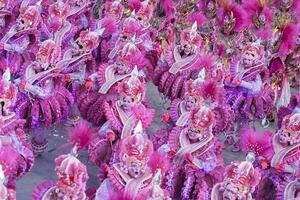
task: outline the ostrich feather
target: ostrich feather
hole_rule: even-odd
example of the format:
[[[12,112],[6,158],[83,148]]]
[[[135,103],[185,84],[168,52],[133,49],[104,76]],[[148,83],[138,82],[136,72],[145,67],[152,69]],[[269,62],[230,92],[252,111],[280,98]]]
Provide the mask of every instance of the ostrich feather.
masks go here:
[[[299,29],[298,29],[297,25],[289,23],[286,27],[284,27],[282,34],[281,41],[281,45],[279,50],[279,54],[282,56],[287,54],[292,50],[295,48],[297,38],[299,33]]]
[[[81,149],[86,147],[90,142],[93,136],[94,132],[93,130],[89,128],[87,123],[83,121],[81,121],[73,128],[69,131],[69,142],[74,145],[77,145],[78,148]]]
[[[199,27],[205,22],[206,18],[202,13],[198,12],[195,12],[191,14],[188,18],[189,23],[192,24],[195,22],[197,22],[197,26]]]
[[[207,81],[203,83],[200,88],[200,92],[201,96],[205,98],[206,99],[212,98],[210,99],[214,101],[215,101],[219,95],[219,90],[215,82],[213,81]]]
[[[148,162],[148,165],[151,169],[154,174],[158,169],[161,169],[162,172],[166,172],[169,168],[170,167],[170,163],[169,163],[167,158],[163,155],[157,152],[154,152],[151,156]]]
[[[118,28],[117,27],[117,22],[115,18],[111,17],[107,16],[109,17],[104,17],[101,21],[101,28],[105,28],[104,33],[104,34],[109,35],[110,35],[116,32]]]

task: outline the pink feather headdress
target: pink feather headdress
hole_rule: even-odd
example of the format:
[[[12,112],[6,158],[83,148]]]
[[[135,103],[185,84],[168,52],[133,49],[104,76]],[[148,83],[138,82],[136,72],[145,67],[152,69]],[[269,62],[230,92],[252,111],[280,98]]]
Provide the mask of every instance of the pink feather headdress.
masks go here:
[[[153,152],[153,145],[151,141],[143,136],[142,134],[135,134],[130,136],[129,136],[122,140],[120,150],[120,157],[123,158],[125,154],[129,156],[129,157],[133,157],[141,161],[147,161]]]
[[[227,20],[232,21],[231,26],[229,31],[241,32],[245,27],[246,23],[246,14],[244,9],[239,5],[228,0],[226,1],[224,1],[226,0],[222,1],[221,5],[218,11],[217,18],[218,23],[221,29],[222,28],[223,28]]]
[[[278,53],[283,56],[289,53],[296,47],[296,43],[299,33],[299,27],[295,24],[290,23],[284,26],[283,25],[282,31],[281,42],[280,46],[279,51]]]
[[[196,64],[199,68],[200,69],[206,68],[204,69],[206,70],[212,70],[210,69],[214,66],[216,58],[215,60],[215,57],[212,55],[201,55],[196,62]]]
[[[198,34],[197,29],[197,22],[194,22],[193,26],[182,31],[180,37],[181,40],[180,41],[182,45],[187,44],[192,45],[195,49],[200,48],[202,42],[201,41],[201,36]]]
[[[144,129],[148,128],[154,118],[155,114],[155,110],[153,109],[147,108],[142,104],[137,104],[131,108],[131,111],[135,117],[136,125],[140,120]]]
[[[251,152],[255,154],[257,158],[258,157],[262,156],[270,160],[273,154],[272,141],[272,133],[268,131],[266,131],[263,133],[258,133],[251,129],[247,128],[243,128],[241,131],[241,145],[245,153],[249,153]]]
[[[197,22],[197,25],[198,27],[202,26],[205,22],[206,21],[206,17],[200,12],[195,12],[191,14],[190,14],[188,18],[188,22],[192,25],[195,22]]]
[[[255,32],[256,36],[260,38],[265,39],[269,38],[272,34],[272,30],[271,29],[273,17],[273,13],[271,9],[268,5],[266,0],[248,0],[243,3],[244,10],[246,10],[247,18],[247,23],[251,28],[255,30]]]
[[[221,94],[220,87],[219,89],[215,81],[206,81],[202,83],[199,89],[200,89],[200,95],[205,99],[209,100],[209,99],[213,102],[217,101],[218,98]]]
[[[101,29],[102,28],[104,28],[104,34],[103,32],[102,36],[106,37],[104,36],[109,36],[116,32],[118,30],[117,21],[114,17],[109,16],[105,16],[107,17],[102,18],[100,22]]]
[[[139,79],[141,78],[133,76],[135,77],[130,77],[125,79],[117,85],[117,89],[118,93],[123,94],[124,94],[127,96],[129,96],[143,99],[143,98],[145,94],[146,86],[144,82]]]

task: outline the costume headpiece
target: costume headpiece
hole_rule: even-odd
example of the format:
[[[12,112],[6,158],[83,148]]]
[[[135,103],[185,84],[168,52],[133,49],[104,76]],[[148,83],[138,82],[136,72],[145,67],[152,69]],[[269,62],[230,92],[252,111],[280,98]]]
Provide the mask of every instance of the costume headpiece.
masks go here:
[[[182,45],[183,45],[187,44],[193,46],[195,50],[196,49],[200,48],[201,44],[201,36],[198,34],[197,29],[197,22],[194,22],[194,23],[191,28],[186,29],[181,32],[181,41],[180,41]]]
[[[142,132],[141,126],[142,128],[142,124],[140,121],[135,129],[135,133],[123,139],[121,143],[121,148],[120,155],[122,159],[123,157],[123,162],[127,162],[128,160],[126,159],[136,159],[140,161],[147,161],[150,157],[150,156],[153,152],[153,146],[152,142],[143,135],[142,134],[143,130]]]
[[[191,117],[191,125],[193,128],[200,129],[205,129],[207,128],[212,129],[216,124],[216,122],[214,114],[210,108],[204,105],[203,105],[199,107],[201,108],[194,109],[192,112]]]
[[[146,89],[145,83],[140,80],[140,76],[144,76],[143,75],[141,71],[139,72],[137,68],[138,67],[135,67],[132,72],[130,77],[123,80],[118,86],[118,92],[127,96],[130,96],[136,98],[141,99],[144,97],[145,91],[145,87]]]

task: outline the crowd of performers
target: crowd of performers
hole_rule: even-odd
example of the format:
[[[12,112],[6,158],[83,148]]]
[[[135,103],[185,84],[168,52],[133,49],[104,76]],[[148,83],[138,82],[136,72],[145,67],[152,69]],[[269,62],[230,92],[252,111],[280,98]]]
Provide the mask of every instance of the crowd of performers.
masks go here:
[[[49,128],[59,124],[70,128],[68,144],[72,149],[70,153],[58,156],[55,161],[57,181],[40,183],[33,191],[31,200],[168,200],[174,199],[191,200],[287,200],[300,199],[300,47],[300,0],[95,0],[0,0],[0,200],[15,200],[16,194],[16,181],[32,169],[36,156],[42,155],[47,148]],[[147,98],[147,85],[154,83],[166,103],[167,111],[158,117],[165,124],[156,132],[150,133],[149,128],[157,115]],[[89,161],[99,168],[98,185],[88,189],[86,185],[89,178],[87,167],[78,158],[79,151],[87,151]],[[222,154],[227,149],[243,153],[245,159],[225,164]],[[258,133],[257,124],[267,131]],[[275,127],[275,131],[268,131],[269,126]]]

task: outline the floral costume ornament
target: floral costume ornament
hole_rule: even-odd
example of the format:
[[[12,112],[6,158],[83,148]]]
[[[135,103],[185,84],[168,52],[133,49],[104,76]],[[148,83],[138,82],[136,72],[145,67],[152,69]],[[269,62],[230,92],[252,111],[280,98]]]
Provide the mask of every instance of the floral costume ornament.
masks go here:
[[[98,189],[96,195],[96,200],[109,199],[117,193],[121,193],[124,198],[135,199],[145,199],[138,197],[142,194],[147,194],[146,191],[149,191],[150,187],[152,187],[151,181],[154,175],[151,171],[151,168],[147,164],[150,157],[153,152],[153,147],[151,141],[147,139],[144,135],[142,135],[141,123],[139,123],[135,129],[134,134],[122,139],[120,149],[119,158],[119,162],[114,163],[110,166],[106,166],[108,173],[108,179],[104,180],[101,185]]]
[[[222,179],[223,163],[221,152],[222,146],[214,137],[212,130],[216,123],[213,112],[206,106],[200,106],[200,108],[194,110],[187,127],[182,128],[176,127],[172,130],[169,136],[169,143],[170,151],[166,150],[174,162],[167,175],[165,183],[165,187],[171,194],[172,198],[176,198],[180,195],[181,199],[201,199],[210,195],[211,184],[214,184]],[[180,190],[182,192],[178,194]]]
[[[253,199],[252,194],[254,191],[260,180],[260,175],[253,166],[254,159],[255,155],[251,153],[249,153],[246,158],[246,161],[238,162],[234,162],[227,167],[224,181],[215,185],[212,190],[211,197],[212,200],[235,200],[240,199],[249,200]]]

